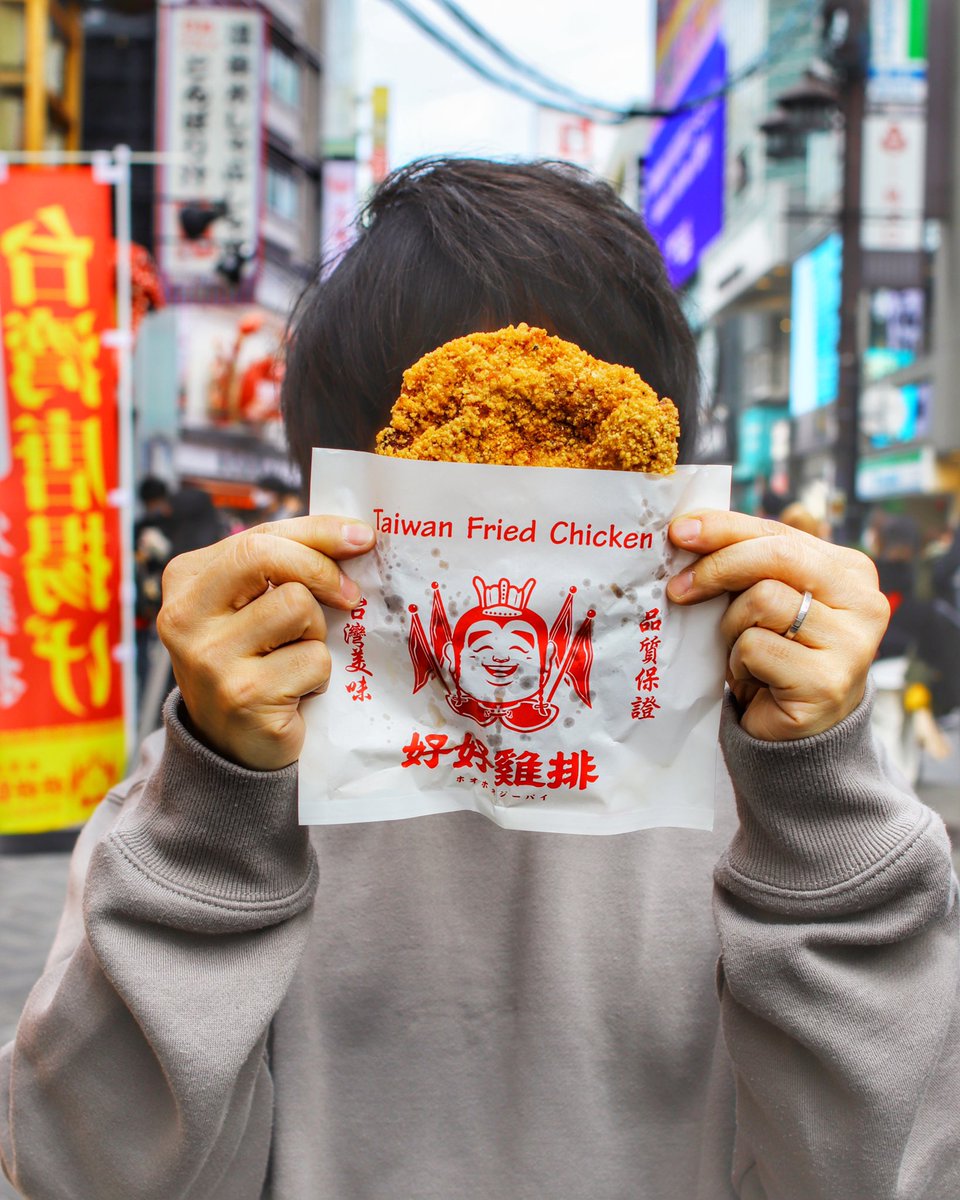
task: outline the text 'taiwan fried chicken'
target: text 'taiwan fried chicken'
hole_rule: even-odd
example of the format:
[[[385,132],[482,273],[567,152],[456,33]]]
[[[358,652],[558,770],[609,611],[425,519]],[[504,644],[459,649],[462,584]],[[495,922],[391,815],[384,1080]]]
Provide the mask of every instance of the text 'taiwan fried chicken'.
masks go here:
[[[679,433],[678,411],[670,399],[659,397],[632,368],[601,362],[575,345],[534,327],[521,324],[492,332],[475,333],[450,341],[424,356],[404,373],[402,390],[393,408],[390,425],[377,435],[376,450],[382,455],[422,460],[623,470],[670,474],[676,465]]]

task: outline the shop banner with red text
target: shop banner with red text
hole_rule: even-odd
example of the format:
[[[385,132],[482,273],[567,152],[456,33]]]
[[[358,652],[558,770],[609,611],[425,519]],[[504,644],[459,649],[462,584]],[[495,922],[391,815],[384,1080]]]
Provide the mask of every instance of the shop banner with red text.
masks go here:
[[[0,419],[0,834],[44,832],[80,824],[120,775],[124,762],[124,700],[118,648],[121,641],[120,543],[116,379],[113,351],[104,348],[102,335],[116,325],[110,188],[85,167],[11,168],[0,183],[0,316],[3,338]]]

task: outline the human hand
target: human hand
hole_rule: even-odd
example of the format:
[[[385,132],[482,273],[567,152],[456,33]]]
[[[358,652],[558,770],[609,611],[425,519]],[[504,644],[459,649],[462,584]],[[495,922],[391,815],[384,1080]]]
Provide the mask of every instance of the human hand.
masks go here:
[[[288,765],[298,757],[304,737],[304,724],[299,709],[301,698],[326,688],[330,671],[323,604],[349,611],[362,596],[358,585],[341,571],[337,562],[366,552],[374,545],[374,533],[367,524],[332,516],[309,516],[262,525],[171,560],[163,575],[163,605],[157,619],[157,631],[167,650],[194,730],[207,745],[228,759],[251,769],[272,770]]]
[[[834,545],[776,522],[733,512],[706,510],[680,516],[670,524],[669,537],[676,546],[702,556],[668,583],[667,596],[678,604],[697,603],[728,592],[733,597],[720,625],[729,650],[726,679],[740,705],[742,729],[758,739],[776,741],[806,737],[827,730],[852,712],[863,698],[869,668],[887,624],[889,605],[877,586],[877,573],[871,560],[858,551]],[[784,636],[797,616],[805,590],[813,594],[812,604],[792,640]]]

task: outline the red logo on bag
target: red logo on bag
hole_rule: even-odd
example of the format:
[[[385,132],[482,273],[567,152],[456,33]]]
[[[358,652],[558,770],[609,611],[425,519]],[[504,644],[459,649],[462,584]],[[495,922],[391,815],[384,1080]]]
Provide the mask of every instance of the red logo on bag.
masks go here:
[[[410,605],[411,620],[408,647],[414,670],[414,695],[432,678],[438,678],[446,691],[446,701],[453,711],[485,727],[497,722],[510,729],[527,732],[545,728],[555,720],[560,708],[551,702],[559,686],[566,680],[583,703],[590,708],[589,676],[593,660],[592,627],[595,610],[589,610],[575,634],[573,628],[573,597],[577,589],[572,587],[551,627],[528,603],[537,581],[531,577],[521,587],[504,578],[490,585],[478,576],[473,581],[479,603],[462,615],[451,631],[438,585],[434,581],[429,636],[422,626],[416,605]]]

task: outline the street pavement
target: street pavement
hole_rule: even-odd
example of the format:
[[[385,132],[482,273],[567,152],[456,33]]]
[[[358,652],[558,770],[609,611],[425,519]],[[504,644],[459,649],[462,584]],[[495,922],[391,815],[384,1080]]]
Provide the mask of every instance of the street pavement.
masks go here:
[[[61,852],[0,856],[0,1044],[7,1042],[13,1035],[19,1013],[30,989],[40,973],[55,932],[65,893],[69,854]],[[944,817],[954,845],[954,861],[960,875],[960,733],[951,730],[953,749],[950,759],[940,763],[924,762],[919,790],[922,798]],[[0,1174],[0,1200],[16,1200],[16,1195]]]

